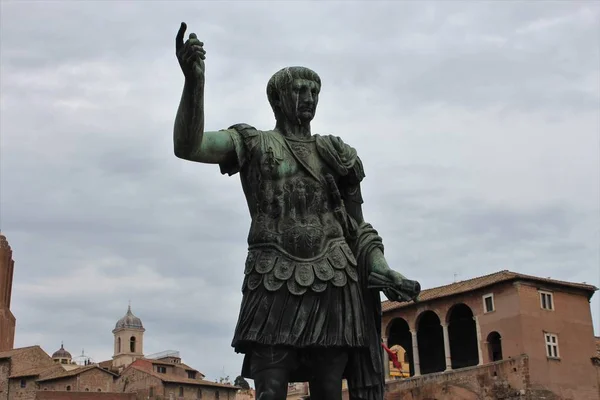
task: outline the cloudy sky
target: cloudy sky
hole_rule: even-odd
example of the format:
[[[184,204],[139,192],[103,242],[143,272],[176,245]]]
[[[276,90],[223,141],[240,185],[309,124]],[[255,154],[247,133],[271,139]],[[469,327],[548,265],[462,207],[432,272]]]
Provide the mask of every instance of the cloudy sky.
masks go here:
[[[185,162],[172,155],[172,126],[184,80],[174,55],[174,39],[181,20],[206,43],[206,127],[214,131],[243,121],[268,130],[274,121],[264,90],[271,74],[287,65],[305,65],[316,70],[324,81],[313,132],[338,134],[358,150],[368,173],[363,188],[366,216],[384,236],[389,264],[427,288],[505,269],[599,286],[600,4],[592,1],[487,2],[219,2],[1,1],[1,229],[13,247],[16,262],[12,308],[18,320],[16,346],[39,344],[51,354],[62,342],[75,355],[83,350],[97,361],[111,358],[113,325],[125,312],[129,301],[146,328],[144,353],[173,349],[211,379],[239,374],[241,359],[229,346],[237,316],[249,218],[238,177],[221,176],[218,167]],[[600,293],[593,300],[596,334],[600,334]]]

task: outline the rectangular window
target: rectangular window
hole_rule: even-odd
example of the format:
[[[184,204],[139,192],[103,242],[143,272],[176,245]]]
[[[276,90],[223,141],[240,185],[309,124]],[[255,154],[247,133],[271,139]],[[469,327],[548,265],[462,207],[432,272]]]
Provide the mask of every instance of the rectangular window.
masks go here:
[[[26,388],[27,384],[26,380],[25,379],[21,379],[20,382],[20,387],[22,388]]]
[[[483,296],[484,308],[484,313],[488,313],[494,311],[495,309],[494,299],[493,294],[488,294]]]
[[[202,389],[200,388],[198,388],[197,395],[197,399],[202,399],[203,395]]]
[[[547,310],[554,310],[553,297],[552,293],[540,291],[540,294],[541,308]]]
[[[545,333],[545,341],[546,347],[547,357],[552,358],[560,358],[559,354],[558,341],[557,335],[549,333]]]
[[[166,372],[166,367],[162,366],[157,366],[157,371],[158,373],[162,373],[165,374]]]
[[[196,379],[196,372],[194,371],[188,370],[187,373],[189,379]]]

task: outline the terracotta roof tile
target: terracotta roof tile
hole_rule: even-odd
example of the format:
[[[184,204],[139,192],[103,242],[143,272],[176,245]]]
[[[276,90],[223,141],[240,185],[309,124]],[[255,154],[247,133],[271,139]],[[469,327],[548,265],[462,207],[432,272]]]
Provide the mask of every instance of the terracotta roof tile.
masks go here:
[[[43,351],[39,345],[32,345],[34,346],[29,346],[25,347],[12,349],[7,351],[0,352],[0,359],[10,358],[14,355],[18,354],[18,353],[30,350],[36,348],[38,348]]]
[[[173,366],[173,367],[196,372],[200,375],[205,376],[203,373],[184,363],[173,363],[171,362],[152,359],[146,359],[149,361],[154,365],[164,365]]]
[[[90,365],[88,366],[83,366],[79,368],[76,368],[72,370],[66,370],[60,371],[48,376],[37,380],[40,381],[46,381],[65,378],[78,375],[80,374],[96,368],[105,373],[110,374],[114,376],[118,376],[111,372],[96,365]]]
[[[575,283],[557,280],[512,272],[507,270],[474,278],[467,280],[429,289],[423,290],[419,297],[419,302],[422,303],[436,299],[468,292],[502,282],[517,280],[540,282],[583,290],[588,292],[590,298],[598,288],[592,285],[580,283]],[[386,312],[405,307],[412,306],[414,302],[399,303],[386,300],[382,304],[382,312]]]
[[[231,390],[238,390],[241,388],[231,385],[218,383],[204,380],[192,379],[181,377],[171,374],[166,374],[158,373],[152,370],[146,368],[138,363],[139,364],[132,364],[127,368],[133,368],[137,370],[142,371],[148,374],[157,378],[166,383],[176,383],[203,386],[219,387],[224,388]]]
[[[55,373],[58,371],[63,371],[64,369],[59,365],[47,365],[45,366],[38,366],[31,368],[13,374],[8,378],[11,379],[25,377],[33,377],[46,375],[51,373]]]

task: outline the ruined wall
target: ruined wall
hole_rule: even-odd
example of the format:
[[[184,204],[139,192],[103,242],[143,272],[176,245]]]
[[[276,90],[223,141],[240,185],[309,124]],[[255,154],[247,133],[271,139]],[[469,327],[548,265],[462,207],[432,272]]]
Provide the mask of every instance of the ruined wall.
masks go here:
[[[478,367],[471,367],[444,373],[438,373],[389,382],[386,386],[385,400],[484,400],[533,400],[539,397],[531,397],[528,391],[529,370],[528,359],[525,355],[517,358],[497,362]],[[348,393],[344,391],[344,399],[348,400]]]
[[[12,258],[12,251],[4,235],[0,234],[0,351],[7,351],[13,349],[15,332],[16,320],[10,309],[11,305],[12,288],[14,268],[14,261]]]
[[[109,393],[87,392],[75,392],[53,391],[37,391],[35,400],[136,400],[136,394],[132,393]]]

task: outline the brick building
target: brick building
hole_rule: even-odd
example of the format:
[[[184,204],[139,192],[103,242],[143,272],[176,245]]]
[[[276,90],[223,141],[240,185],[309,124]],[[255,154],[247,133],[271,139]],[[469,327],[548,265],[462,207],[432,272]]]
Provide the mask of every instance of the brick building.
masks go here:
[[[132,399],[159,400],[175,399],[180,400],[235,400],[239,388],[232,385],[207,381],[204,374],[182,362],[178,352],[170,351],[144,356],[143,349],[143,334],[145,330],[141,321],[128,307],[125,316],[118,320],[113,331],[114,339],[114,354],[112,359],[95,364],[87,359],[82,365],[73,362],[71,354],[62,346],[50,356],[37,345],[0,352],[0,400],[10,400],[14,399],[27,400],[41,399],[54,400],[67,399],[96,400],[128,400]],[[251,396],[246,395],[244,399],[248,400]]]
[[[35,392],[37,388],[36,380],[40,378],[57,372],[63,369],[61,366],[54,363],[50,356],[38,346],[27,347],[9,350],[0,353],[0,400],[21,399],[27,400],[35,398]]]
[[[16,320],[10,309],[14,266],[14,261],[12,257],[12,250],[5,236],[0,233],[0,352],[11,350],[14,345],[14,341]]]
[[[464,394],[447,397],[433,394],[445,387],[447,394],[452,380],[458,380],[454,389],[480,393],[493,388],[493,381],[501,381],[521,394],[544,393],[545,398],[583,400],[600,398],[599,372],[592,359],[597,354],[589,301],[597,288],[591,285],[567,282],[520,274],[508,271],[496,273],[423,291],[418,303],[383,302],[383,341],[390,347],[400,345],[406,350],[412,379],[388,382],[389,398],[407,399],[442,398],[487,398],[483,397],[469,397]],[[422,395],[406,397],[418,387]],[[482,384],[487,378],[491,381],[489,385]],[[471,386],[460,379],[471,380]]]
[[[227,384],[223,384],[204,380],[202,374],[181,362],[176,358],[171,361],[162,359],[156,360],[138,359],[124,369],[118,381],[117,392],[135,392],[144,399],[171,399],[234,400],[240,388]]]
[[[77,368],[68,370],[60,370],[53,373],[44,375],[36,380],[38,386],[37,390],[44,391],[89,392],[115,392],[115,383],[119,376],[96,365],[90,365],[88,366],[81,366]]]

